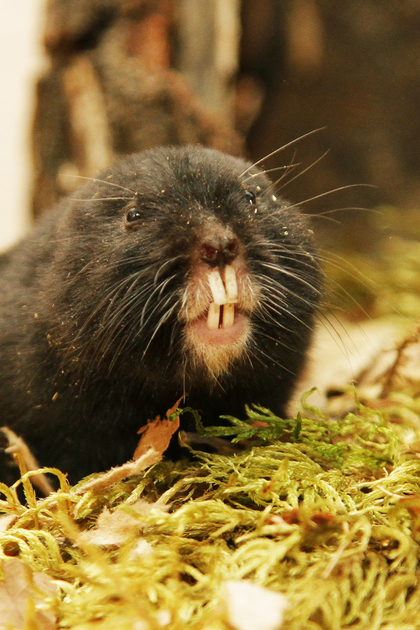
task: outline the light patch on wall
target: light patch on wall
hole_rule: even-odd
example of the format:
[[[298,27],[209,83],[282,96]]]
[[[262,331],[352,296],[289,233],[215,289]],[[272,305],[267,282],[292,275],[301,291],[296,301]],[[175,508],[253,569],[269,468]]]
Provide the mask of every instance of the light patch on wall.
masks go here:
[[[42,31],[45,0],[1,0],[0,9],[0,167],[0,250],[4,250],[21,238],[30,226],[30,194],[32,177],[31,166],[31,128],[35,96],[35,82],[45,61],[42,48]]]

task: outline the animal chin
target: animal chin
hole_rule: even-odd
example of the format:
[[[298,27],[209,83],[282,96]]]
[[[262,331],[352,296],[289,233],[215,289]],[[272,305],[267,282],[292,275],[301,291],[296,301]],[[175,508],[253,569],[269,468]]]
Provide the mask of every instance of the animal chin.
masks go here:
[[[245,354],[251,333],[251,327],[249,317],[236,309],[232,325],[228,327],[209,328],[207,313],[193,321],[186,324],[185,331],[185,347],[193,365],[206,369],[210,377],[216,379],[222,374],[228,372],[231,364]]]
[[[229,325],[225,324],[226,319],[225,315],[226,311],[226,306],[222,306],[220,310],[224,315],[217,315],[217,326],[209,326],[209,319],[210,315],[205,314],[187,325],[188,335],[194,338],[194,344],[205,344],[214,349],[224,346],[231,346],[233,351],[234,347],[245,342],[249,326],[249,320],[248,316],[237,309],[232,312],[232,321],[230,321],[231,316],[229,313]],[[210,305],[209,310],[210,311],[212,305]]]

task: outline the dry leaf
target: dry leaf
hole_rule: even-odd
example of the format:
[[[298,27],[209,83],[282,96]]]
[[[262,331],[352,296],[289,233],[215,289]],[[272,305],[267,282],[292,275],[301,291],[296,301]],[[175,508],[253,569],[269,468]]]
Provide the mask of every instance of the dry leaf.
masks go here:
[[[125,543],[128,539],[137,533],[141,527],[141,522],[122,510],[116,510],[112,514],[108,509],[104,509],[98,518],[96,527],[87,531],[83,531],[79,536],[85,541],[100,546],[120,546]]]
[[[135,561],[149,554],[154,553],[154,550],[151,544],[141,537],[136,543],[134,547],[130,551],[129,556],[130,560]]]
[[[176,411],[182,399],[181,397],[172,408],[167,411],[165,419],[161,420],[159,415],[153,420],[139,430],[139,434],[143,434],[141,438],[134,454],[134,460],[136,460],[149,450],[151,446],[162,456],[168,447],[172,436],[180,426],[180,421],[178,416],[173,420],[169,420],[170,415]]]
[[[0,532],[4,532],[5,531],[16,521],[18,517],[16,515],[12,514],[9,515],[7,514],[0,516]]]
[[[279,630],[282,624],[284,611],[288,608],[289,604],[287,599],[279,593],[272,591],[246,580],[230,580],[225,583],[224,605],[226,612],[226,620],[229,626],[237,630]]]
[[[123,479],[138,475],[144,470],[158,462],[162,459],[162,455],[152,448],[149,449],[142,457],[135,461],[130,461],[120,466],[111,469],[107,472],[94,477],[94,478],[78,485],[75,490],[76,494],[81,494],[90,491],[96,492],[101,491],[119,481]]]
[[[90,530],[81,532],[80,537],[85,541],[100,546],[120,546],[138,534],[143,525],[143,521],[135,516],[148,515],[154,509],[158,509],[163,512],[168,511],[168,506],[163,506],[157,503],[150,503],[144,500],[140,500],[130,506],[130,513],[122,509],[117,509],[111,513],[106,507],[102,512],[97,519],[96,526]]]
[[[2,567],[5,576],[0,585],[0,630],[19,630],[29,628],[36,630],[53,630],[57,629],[55,615],[51,612],[33,610],[33,602],[40,602],[36,594],[37,589],[41,590],[49,594],[54,594],[56,589],[49,577],[42,573],[32,573],[32,578],[37,588],[32,587],[29,570],[18,558],[13,558],[7,561],[2,561]]]
[[[83,493],[89,491],[101,491],[115,483],[123,479],[137,475],[147,468],[159,462],[168,446],[172,436],[179,427],[179,417],[170,422],[169,417],[177,408],[181,400],[180,398],[172,409],[167,410],[167,418],[161,422],[160,416],[140,429],[139,433],[144,433],[138,445],[134,454],[134,461],[130,461],[120,466],[114,468],[85,482],[78,485],[76,489],[77,494]]]
[[[5,452],[14,455],[19,454],[22,458],[27,471],[34,471],[39,469],[40,467],[25,441],[6,426],[0,428],[6,437],[10,445],[5,450]],[[35,486],[37,486],[46,497],[54,491],[54,490],[47,477],[42,473],[31,476],[31,480]]]
[[[134,461],[130,461],[90,480],[79,485],[75,491],[79,494],[88,491],[100,491],[123,479],[137,475],[147,468],[159,462],[168,446],[172,436],[179,427],[179,416],[172,421],[168,418],[176,410],[182,398],[180,398],[174,406],[167,411],[167,418],[163,420],[158,416],[154,421],[150,422],[138,431],[143,434],[134,454]]]

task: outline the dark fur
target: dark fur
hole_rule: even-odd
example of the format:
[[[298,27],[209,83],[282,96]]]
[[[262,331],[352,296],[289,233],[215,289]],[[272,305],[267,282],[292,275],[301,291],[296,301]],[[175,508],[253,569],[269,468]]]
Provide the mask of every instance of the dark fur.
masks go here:
[[[219,414],[244,415],[244,404],[258,403],[281,415],[302,369],[322,282],[307,221],[287,202],[272,199],[273,191],[267,178],[241,160],[205,148],[160,148],[124,159],[84,187],[44,217],[28,238],[0,259],[1,302],[0,307],[0,399],[2,423],[24,437],[41,465],[61,467],[73,482],[87,474],[120,464],[132,457],[138,440],[137,429],[158,414],[163,414],[187,391],[186,404],[202,411],[204,424],[220,424]],[[183,350],[183,323],[177,318],[180,297],[191,272],[191,252],[212,215],[231,228],[244,249],[251,281],[261,287],[261,302],[251,317],[253,332],[248,353],[214,383],[200,367],[193,368]],[[142,212],[138,230],[128,229],[125,220],[128,207]],[[245,191],[256,193],[256,205]],[[278,265],[283,271],[269,268],[266,264]],[[185,419],[183,428],[192,429]]]

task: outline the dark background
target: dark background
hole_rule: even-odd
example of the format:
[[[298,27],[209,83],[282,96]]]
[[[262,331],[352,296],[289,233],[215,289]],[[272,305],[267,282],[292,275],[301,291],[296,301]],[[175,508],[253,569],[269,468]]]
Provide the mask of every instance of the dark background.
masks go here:
[[[43,38],[52,66],[39,82],[33,137],[35,168],[33,211],[35,216],[72,188],[75,174],[91,176],[117,156],[161,144],[201,143],[258,160],[286,144],[292,145],[261,162],[266,169],[281,169],[271,173],[283,194],[312,214],[336,219],[338,223],[320,219],[315,223],[319,234],[332,246],[371,250],[381,234],[402,225],[406,233],[418,223],[420,158],[420,3],[414,0],[348,0],[341,2],[326,0],[48,0]],[[299,141],[295,140],[320,128]]]

